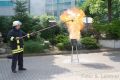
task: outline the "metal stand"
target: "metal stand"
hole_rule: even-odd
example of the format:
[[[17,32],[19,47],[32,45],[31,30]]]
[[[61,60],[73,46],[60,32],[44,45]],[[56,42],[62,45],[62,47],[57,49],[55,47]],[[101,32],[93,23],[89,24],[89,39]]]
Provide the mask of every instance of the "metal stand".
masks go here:
[[[71,64],[73,62],[73,58],[74,50],[74,46],[76,49],[76,55],[78,63],[79,63],[79,57],[78,52],[78,48],[77,44],[78,46],[77,41],[76,39],[71,39],[72,50],[71,57]]]

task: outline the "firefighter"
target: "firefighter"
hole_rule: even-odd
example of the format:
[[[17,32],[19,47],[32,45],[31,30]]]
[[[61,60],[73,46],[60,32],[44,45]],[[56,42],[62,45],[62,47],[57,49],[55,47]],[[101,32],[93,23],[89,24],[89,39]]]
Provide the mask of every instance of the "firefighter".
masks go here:
[[[27,69],[23,67],[23,51],[24,51],[23,47],[24,43],[23,45],[23,39],[21,37],[25,35],[27,35],[27,38],[31,37],[30,36],[30,34],[27,34],[21,30],[21,25],[23,24],[19,21],[14,21],[13,24],[13,28],[9,31],[8,36],[9,41],[10,39],[10,46],[12,50],[12,62],[11,69],[13,73],[17,73],[16,69],[17,63],[18,61],[18,70],[23,71]]]

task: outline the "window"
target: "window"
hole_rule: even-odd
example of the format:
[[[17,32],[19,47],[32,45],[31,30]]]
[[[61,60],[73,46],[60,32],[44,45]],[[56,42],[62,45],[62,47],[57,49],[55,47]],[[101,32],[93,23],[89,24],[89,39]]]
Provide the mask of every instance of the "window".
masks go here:
[[[10,1],[6,1],[0,0],[0,6],[6,7],[7,6],[13,6],[13,3]]]

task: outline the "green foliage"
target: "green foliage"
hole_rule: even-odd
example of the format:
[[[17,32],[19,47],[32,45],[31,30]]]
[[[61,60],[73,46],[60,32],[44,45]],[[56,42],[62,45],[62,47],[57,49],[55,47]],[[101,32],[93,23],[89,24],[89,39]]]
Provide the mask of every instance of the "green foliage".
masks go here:
[[[6,39],[7,33],[12,27],[12,17],[2,16],[0,16],[0,32],[2,32],[2,37],[4,38],[4,42],[7,42],[7,37]]]
[[[113,22],[109,24],[108,25],[108,29],[106,33],[106,36],[110,39],[120,39],[120,22],[115,21],[117,22]],[[117,24],[116,25],[116,23],[117,23]],[[118,26],[118,24],[119,24],[119,25]]]
[[[13,21],[16,20],[18,20],[22,22],[22,28],[23,30],[28,32],[29,30],[29,32],[33,30],[33,25],[34,27],[37,23],[37,20],[32,17],[31,18],[28,14],[27,3],[26,1],[21,1],[17,0],[16,3],[15,12],[15,16],[13,16]]]
[[[50,42],[44,42],[45,40],[44,39],[40,37],[40,33],[38,33],[35,39],[27,41],[25,41],[25,48],[24,46],[25,50],[25,53],[37,53],[44,52],[44,49],[48,49],[50,44],[48,43]]]
[[[110,0],[86,0],[81,7],[81,4],[80,6],[85,12],[87,16],[90,16],[99,21],[106,21],[107,19],[108,14],[107,16],[108,12],[108,1]],[[112,18],[114,19],[118,18],[116,19],[120,19],[120,13],[119,15],[120,11],[120,8],[119,10],[120,6],[120,0],[112,0],[112,6],[111,4],[112,10]]]
[[[60,33],[59,28],[60,27],[53,27],[55,28],[48,29],[44,31],[41,32],[41,37],[47,40],[49,40],[55,38],[55,36],[56,36]]]
[[[50,43],[44,43],[44,47],[45,49],[49,49],[50,47]]]
[[[108,0],[103,1],[105,0],[86,0],[81,7],[85,12],[87,16],[89,16],[93,17],[93,18],[101,21],[104,20],[104,17],[108,16],[107,15],[108,10],[107,7],[107,3],[106,5],[107,1]],[[101,19],[102,19],[103,20],[101,20]]]
[[[64,35],[60,35],[62,34],[58,35],[57,35],[55,39],[56,39],[56,43],[64,43],[68,42],[68,36]]]
[[[120,24],[120,20],[114,20],[110,23],[101,23],[103,24],[99,23],[94,23],[94,27],[96,31],[102,34],[105,34],[105,36],[106,34],[105,39],[120,39],[120,26],[119,28]]]
[[[57,44],[55,45],[61,50],[70,50],[71,48],[71,44],[70,44],[68,36],[60,34],[61,35],[56,36],[56,38],[55,39]]]
[[[114,19],[120,19],[120,0],[112,0],[112,4],[113,2],[112,7],[112,14]]]
[[[44,52],[44,45],[42,43],[41,45],[39,41],[34,41],[30,40],[30,41],[25,42],[25,47],[24,45],[25,53],[35,53]]]
[[[71,50],[71,46],[70,42],[65,42],[67,43],[57,43],[56,46],[57,46],[59,50]]]
[[[64,44],[62,43],[58,43],[57,42],[56,47],[58,47],[59,50],[64,50]]]
[[[40,35],[42,34],[40,33],[39,33],[36,35],[36,39],[35,40],[40,42],[41,43],[45,42],[44,41],[43,37],[42,39]]]
[[[71,50],[71,44],[68,40],[65,44],[64,42],[64,49],[67,50]]]
[[[44,30],[45,31],[42,31],[40,36],[45,39],[48,40],[53,44],[54,44],[55,40],[54,38],[56,38],[54,37],[60,33],[60,30],[58,26],[56,26],[56,27]],[[52,16],[43,15],[41,16],[36,17],[37,20],[39,20],[38,25],[39,26],[34,26],[34,30],[44,29],[45,28],[50,27],[54,25],[56,24],[53,24],[51,25],[49,21],[49,20],[53,20],[56,19]]]
[[[13,27],[11,25],[10,27],[12,20],[11,22],[11,17],[9,17],[1,16],[0,19],[0,32],[5,33],[11,28]]]
[[[105,10],[104,8],[108,5],[106,5],[105,1],[101,0],[87,0],[83,3],[82,7],[84,10],[89,7],[90,12],[91,14],[98,13],[103,13],[108,9]]]
[[[21,17],[24,16],[28,15],[27,14],[27,10],[28,10],[26,6],[27,2],[25,1],[21,1],[17,0],[16,3],[15,11],[16,13],[14,14],[19,15],[21,15]]]
[[[44,15],[36,17],[40,20],[40,25],[44,28],[49,26],[49,20],[54,20],[56,18],[53,16]]]
[[[85,48],[90,49],[95,49],[99,48],[99,47],[97,43],[96,39],[89,37],[85,37],[81,39],[81,43]]]
[[[43,29],[49,27],[50,27],[50,26],[49,20],[53,19],[51,20],[56,19],[52,16],[49,16],[45,15],[34,17],[29,16],[27,12],[28,12],[28,9],[26,7],[26,1],[17,1],[16,4],[17,5],[15,9],[16,13],[16,15],[12,18],[15,20],[19,20],[23,23],[22,28],[25,32],[28,32],[37,31],[41,29]],[[54,38],[59,32],[59,27],[55,27],[51,29],[48,29],[44,31],[41,32],[39,36],[38,34],[36,38],[39,39],[38,37],[45,38],[43,39],[50,40],[52,44],[53,42],[54,44]]]

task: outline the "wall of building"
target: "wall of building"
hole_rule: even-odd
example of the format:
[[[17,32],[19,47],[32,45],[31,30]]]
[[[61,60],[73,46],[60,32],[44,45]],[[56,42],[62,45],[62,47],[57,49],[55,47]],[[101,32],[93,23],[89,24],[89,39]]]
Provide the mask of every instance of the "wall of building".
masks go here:
[[[58,15],[62,14],[60,13],[67,9],[72,7],[75,6],[75,0],[46,0],[46,11],[48,15],[60,16]]]
[[[14,15],[14,7],[15,7],[13,3],[12,4],[11,0],[0,0],[0,16],[10,16]]]
[[[30,0],[30,13],[31,15],[35,15],[36,16],[45,14],[45,0]]]
[[[102,47],[113,48],[120,48],[120,40],[99,40],[99,42]]]
[[[76,5],[76,1],[85,1],[83,0],[26,0],[30,3],[26,6],[29,6],[27,7],[31,9],[29,9],[30,14],[35,16],[42,15],[46,13],[49,15],[53,15],[57,17],[65,10],[69,8],[74,7]],[[0,16],[9,16],[14,15],[14,10],[15,4],[10,1],[12,0],[0,0]]]
[[[28,5],[26,5],[29,9],[30,7],[29,11],[31,15],[36,16],[42,15],[45,14],[45,0],[41,1],[42,0],[26,0],[28,1]],[[11,3],[11,0],[0,0],[0,16],[12,16],[15,14],[14,7],[15,9],[15,5],[12,1]],[[30,1],[30,2],[29,3],[29,1]]]
[[[57,17],[58,20],[60,15],[64,10],[71,8],[72,7],[78,6],[76,5],[82,4],[85,0],[46,0],[46,12],[48,15],[52,15]],[[78,3],[79,3],[80,4],[78,4]]]

